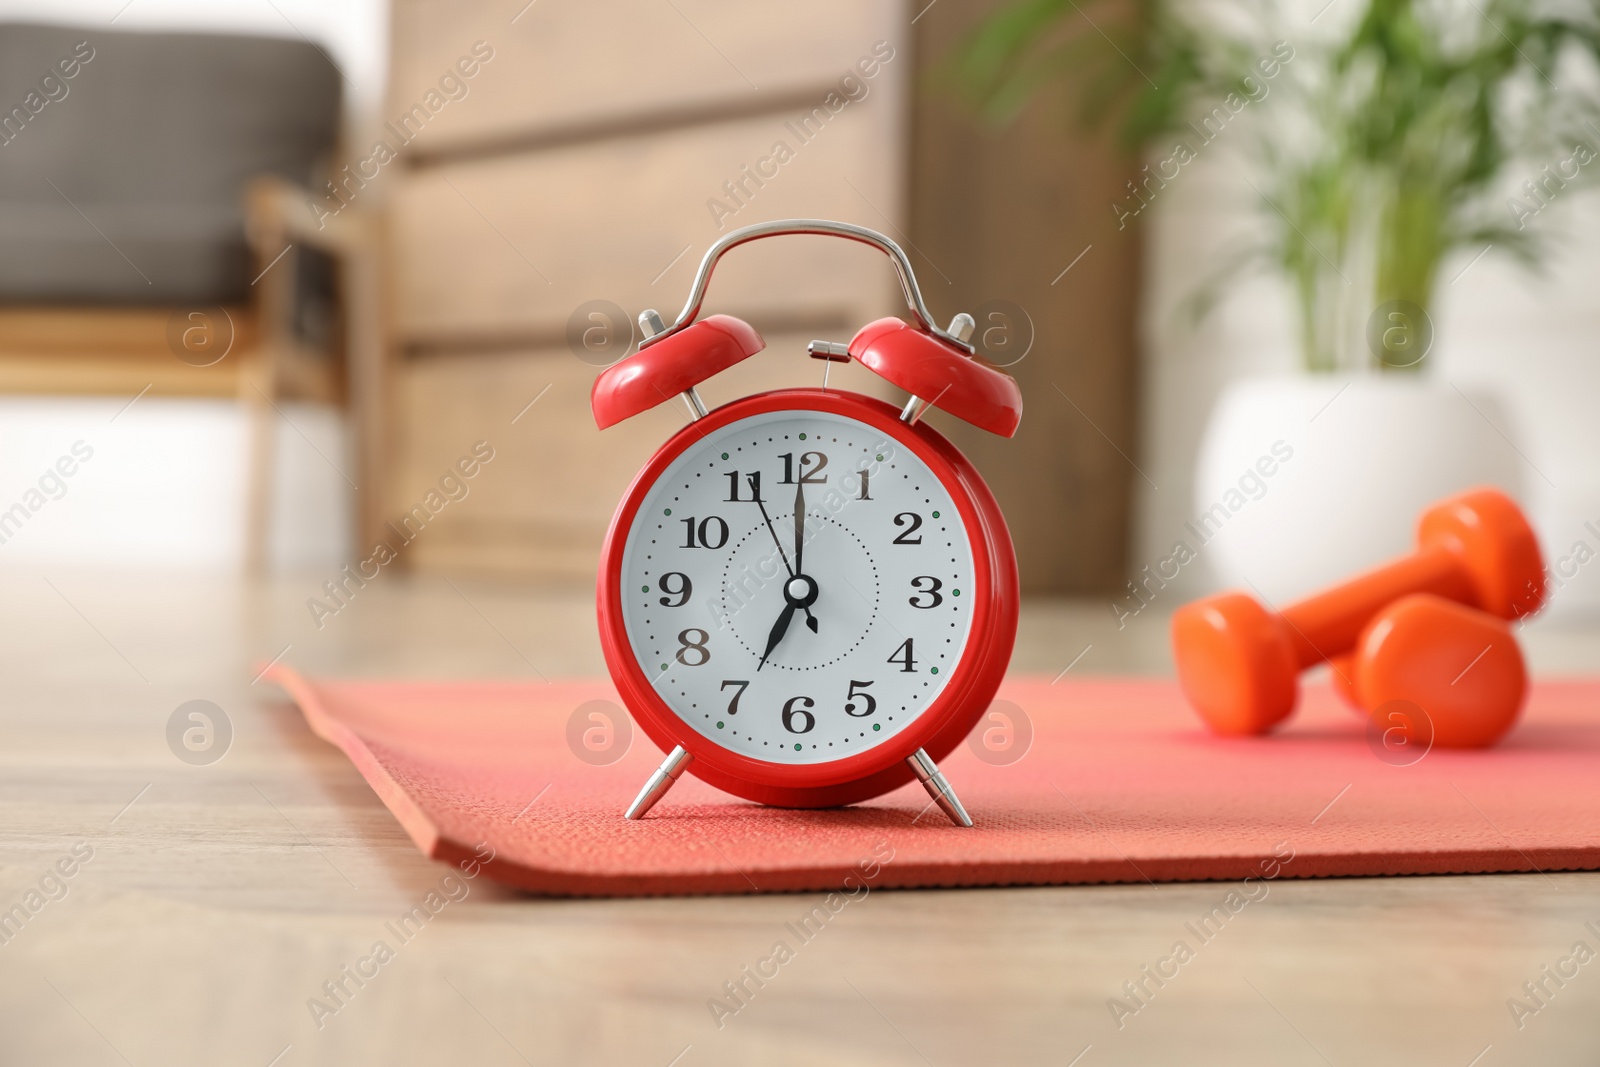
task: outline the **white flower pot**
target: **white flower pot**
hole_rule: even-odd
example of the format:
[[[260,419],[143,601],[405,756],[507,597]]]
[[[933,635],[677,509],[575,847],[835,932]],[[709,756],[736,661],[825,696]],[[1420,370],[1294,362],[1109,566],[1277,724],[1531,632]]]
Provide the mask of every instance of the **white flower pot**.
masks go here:
[[[1515,436],[1500,403],[1491,395],[1417,375],[1384,374],[1344,379],[1314,376],[1245,380],[1230,385],[1219,398],[1201,443],[1195,480],[1195,518],[1186,529],[1186,540],[1222,586],[1253,590],[1273,604],[1302,596],[1410,549],[1419,512],[1435,500],[1476,485],[1494,485],[1519,498],[1524,462],[1506,435]]]
[[[1547,580],[1546,617],[1593,620],[1600,619],[1600,480],[1593,472],[1600,467],[1600,456],[1592,462],[1586,479],[1570,470],[1557,474],[1559,488],[1545,484],[1536,474],[1529,482],[1530,493],[1535,499],[1533,516],[1544,552]]]

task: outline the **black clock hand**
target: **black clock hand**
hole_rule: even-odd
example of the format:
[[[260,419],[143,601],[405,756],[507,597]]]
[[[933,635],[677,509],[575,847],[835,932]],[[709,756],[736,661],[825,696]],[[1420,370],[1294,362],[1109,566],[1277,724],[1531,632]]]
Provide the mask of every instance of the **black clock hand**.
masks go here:
[[[796,569],[791,567],[782,545],[776,534],[770,517],[766,511],[764,503],[759,497],[758,484],[752,475],[751,482],[756,502],[774,543],[778,550],[786,570],[791,578],[796,576]]]
[[[803,552],[805,540],[805,505],[802,481],[798,481],[794,507],[794,571],[796,576],[804,575],[803,560]],[[804,608],[807,626],[814,634],[818,632],[818,624],[808,605]]]
[[[757,669],[758,672],[783,638],[796,609],[796,603],[788,602],[785,608],[770,631],[765,649]]]
[[[766,526],[792,583],[801,576],[798,566],[800,552],[803,548],[803,527],[804,517],[803,490],[797,492],[796,524],[797,550],[796,566],[791,566],[771,519],[759,494],[757,477],[753,475],[749,477],[754,500],[757,504]],[[808,597],[798,600],[792,595],[786,585],[784,594],[787,605],[771,631],[767,647],[758,666],[758,671],[782,639],[796,608],[805,612],[807,625],[815,634],[818,630],[818,624],[810,609],[810,604],[816,599],[816,584],[808,580],[810,592]]]
[[[803,482],[798,482],[796,491],[793,516],[794,526],[794,564],[796,575],[804,574],[803,562],[805,506],[803,491]]]
[[[753,495],[775,546],[778,550],[787,572],[792,580],[800,575],[798,565],[792,567],[775,530],[772,521],[759,495],[757,477],[752,475],[749,480],[753,491]],[[809,601],[805,604],[799,605],[806,615],[808,627],[815,633],[817,632],[817,622],[810,612]],[[797,527],[803,537],[803,508],[797,516]],[[816,585],[812,583],[812,590]]]

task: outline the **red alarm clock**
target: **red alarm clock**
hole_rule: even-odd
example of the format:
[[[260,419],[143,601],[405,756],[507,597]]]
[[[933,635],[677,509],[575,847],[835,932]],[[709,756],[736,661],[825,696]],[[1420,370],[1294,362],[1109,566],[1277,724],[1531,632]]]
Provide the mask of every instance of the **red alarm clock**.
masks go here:
[[[947,331],[933,326],[906,256],[896,243],[875,231],[834,221],[790,220],[755,225],[728,234],[705,253],[683,312],[669,327],[653,309],[638,316],[645,336],[638,352],[601,372],[592,389],[592,409],[601,430],[681,395],[692,419],[652,457],[621,499],[603,547],[597,593],[600,636],[609,671],[636,723],[668,755],[625,814],[640,819],[685,770],[734,795],[781,807],[832,807],[875,797],[917,778],[955,823],[973,823],[936,763],[965,738],[995,694],[1013,649],[1018,615],[1018,579],[1010,532],[991,493],[969,460],[920,418],[929,404],[1003,437],[1013,436],[1020,420],[1021,396],[1014,379],[973,358],[971,316],[958,314]],[[848,345],[813,340],[809,354],[828,363],[855,360],[912,395],[902,410],[869,396],[826,388],[798,388],[761,393],[706,411],[695,386],[765,347],[757,330],[731,315],[699,316],[708,281],[721,255],[747,241],[793,233],[837,236],[875,246],[894,262],[914,323],[887,317],[864,326]]]

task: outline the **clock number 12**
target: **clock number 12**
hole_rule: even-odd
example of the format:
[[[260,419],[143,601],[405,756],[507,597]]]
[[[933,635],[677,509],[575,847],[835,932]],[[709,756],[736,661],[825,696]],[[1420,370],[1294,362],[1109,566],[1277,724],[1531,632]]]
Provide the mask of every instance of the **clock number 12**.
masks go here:
[[[825,454],[815,451],[809,451],[801,454],[800,467],[800,484],[826,484],[827,476],[820,473],[828,464],[828,458]],[[781,454],[778,458],[784,462],[784,477],[780,480],[780,484],[794,484],[794,453]]]

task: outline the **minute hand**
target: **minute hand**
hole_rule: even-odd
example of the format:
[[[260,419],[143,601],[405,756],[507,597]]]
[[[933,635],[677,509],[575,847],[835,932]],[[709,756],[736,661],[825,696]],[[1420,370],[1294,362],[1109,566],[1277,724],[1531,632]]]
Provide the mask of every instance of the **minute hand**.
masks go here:
[[[805,541],[805,503],[803,491],[804,481],[798,481],[793,514],[794,526],[794,569],[797,576],[804,575],[803,560],[803,553]],[[807,626],[814,634],[818,632],[818,623],[808,606],[805,610]]]
[[[756,476],[752,475],[750,479],[754,500],[757,504],[766,526],[787,572],[791,579],[799,575],[798,567],[791,566],[771,519],[759,494]],[[807,617],[807,624],[814,634],[818,631],[816,621],[812,615],[809,606],[803,608]]]
[[[797,573],[797,568],[791,566],[787,556],[773,526],[759,493],[758,484],[751,475],[751,483],[754,499],[757,504],[763,519],[786,570],[791,578],[795,577]]]

